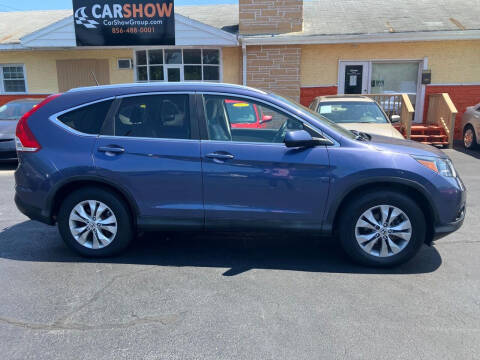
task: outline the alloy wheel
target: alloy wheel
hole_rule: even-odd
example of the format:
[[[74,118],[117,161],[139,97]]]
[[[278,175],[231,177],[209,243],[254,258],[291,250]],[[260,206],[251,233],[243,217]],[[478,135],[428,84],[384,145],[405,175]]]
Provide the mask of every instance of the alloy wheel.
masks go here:
[[[473,130],[470,128],[469,128],[465,130],[464,137],[464,144],[466,148],[468,148],[472,147],[474,136]]]
[[[409,217],[400,209],[391,205],[379,205],[366,210],[359,218],[355,227],[355,237],[361,249],[369,255],[382,258],[393,256],[403,251],[410,241],[412,234],[412,227]]]
[[[90,249],[102,249],[109,245],[114,239],[117,233],[118,226],[116,217],[112,210],[105,204],[96,200],[87,200],[79,203],[72,209],[69,218],[69,224],[70,232],[78,243],[83,246]]]

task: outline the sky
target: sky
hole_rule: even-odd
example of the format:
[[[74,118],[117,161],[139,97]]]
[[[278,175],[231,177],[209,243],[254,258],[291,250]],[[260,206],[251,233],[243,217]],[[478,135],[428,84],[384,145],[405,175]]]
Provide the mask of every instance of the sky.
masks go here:
[[[44,1],[34,0],[0,0],[0,11],[10,11],[33,10],[67,9],[72,9],[72,0],[48,0]],[[194,5],[217,4],[228,4],[237,3],[239,0],[175,0],[175,5]]]

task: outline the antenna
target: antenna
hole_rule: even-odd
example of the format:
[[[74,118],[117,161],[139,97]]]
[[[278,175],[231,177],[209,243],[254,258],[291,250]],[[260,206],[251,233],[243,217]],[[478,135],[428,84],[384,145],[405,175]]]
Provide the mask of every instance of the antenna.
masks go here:
[[[94,72],[92,71],[91,70],[91,74],[96,84],[96,86],[99,86],[99,82],[98,82]]]

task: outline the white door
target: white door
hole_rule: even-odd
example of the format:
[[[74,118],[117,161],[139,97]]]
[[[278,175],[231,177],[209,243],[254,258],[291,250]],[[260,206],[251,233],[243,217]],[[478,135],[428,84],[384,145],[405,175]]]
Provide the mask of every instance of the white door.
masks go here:
[[[165,81],[170,82],[182,82],[184,81],[184,77],[183,68],[181,65],[166,65],[164,68],[164,73]]]
[[[339,65],[338,92],[340,94],[367,94],[369,91],[369,62],[357,61],[341,61]]]

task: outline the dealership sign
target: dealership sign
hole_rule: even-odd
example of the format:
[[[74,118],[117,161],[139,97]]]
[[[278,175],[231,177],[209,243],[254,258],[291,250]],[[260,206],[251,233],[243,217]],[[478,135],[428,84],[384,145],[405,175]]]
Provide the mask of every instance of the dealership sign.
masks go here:
[[[174,0],[111,0],[107,1],[91,0],[73,0],[75,30],[77,46],[121,46],[128,45],[132,46],[153,45],[175,45],[175,31]]]

